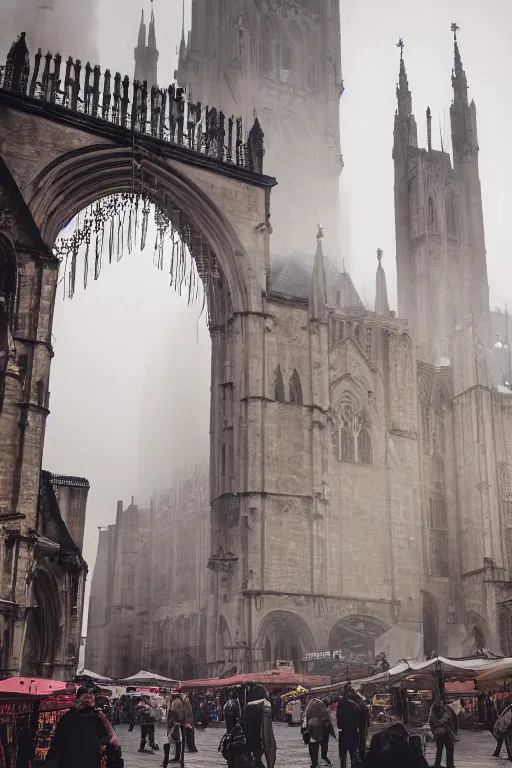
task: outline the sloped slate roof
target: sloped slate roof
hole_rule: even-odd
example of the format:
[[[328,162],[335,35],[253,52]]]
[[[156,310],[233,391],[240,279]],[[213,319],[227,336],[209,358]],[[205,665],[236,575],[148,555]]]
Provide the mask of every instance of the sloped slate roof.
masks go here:
[[[272,256],[271,264],[270,287],[272,292],[293,298],[308,299],[310,294],[315,255],[301,252],[295,252],[289,257]],[[327,290],[331,291],[336,281],[341,273],[332,261],[324,256]]]

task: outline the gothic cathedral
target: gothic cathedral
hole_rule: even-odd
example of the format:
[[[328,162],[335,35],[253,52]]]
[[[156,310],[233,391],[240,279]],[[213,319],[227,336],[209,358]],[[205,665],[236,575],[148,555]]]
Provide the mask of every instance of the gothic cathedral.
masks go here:
[[[267,478],[264,505],[232,528],[228,519],[211,522],[220,550],[233,552],[238,564],[223,581],[225,595],[215,624],[229,627],[230,650],[221,655],[227,661],[244,661],[237,649],[251,647],[251,666],[272,663],[280,656],[303,658],[308,652],[341,649],[363,652],[387,651],[392,660],[436,652],[458,656],[487,648],[511,654],[512,482],[512,396],[505,388],[493,355],[478,157],[476,106],[468,101],[468,87],[454,27],[453,102],[451,108],[453,155],[431,149],[430,114],[428,147],[419,149],[405,64],[401,56],[394,135],[395,194],[399,316],[389,309],[384,271],[379,258],[375,312],[366,311],[348,275],[333,266],[339,256],[338,221],[338,183],[343,164],[340,148],[339,103],[342,92],[339,3],[334,0],[233,0],[215,3],[192,0],[192,29],[180,49],[178,79],[200,102],[217,104],[228,114],[258,115],[265,135],[265,169],[279,180],[271,202],[273,264],[267,284],[268,409],[275,411],[260,468]],[[295,448],[295,461],[280,466],[279,456],[291,442]],[[316,258],[306,257],[319,221]],[[220,640],[211,638],[218,660]],[[247,613],[240,617],[240,597]]]

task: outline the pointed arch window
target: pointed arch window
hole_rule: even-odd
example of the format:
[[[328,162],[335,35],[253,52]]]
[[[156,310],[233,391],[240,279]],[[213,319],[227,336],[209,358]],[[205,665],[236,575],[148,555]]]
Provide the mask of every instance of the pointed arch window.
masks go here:
[[[429,196],[428,203],[428,228],[429,232],[438,232],[437,217],[436,208],[434,198],[431,196]]]
[[[359,463],[369,465],[373,464],[371,436],[367,426],[362,427],[357,439],[357,452]]]
[[[457,202],[455,192],[453,188],[449,188],[446,193],[445,198],[445,208],[446,230],[449,237],[458,238]]]
[[[281,370],[279,363],[275,373],[274,392],[276,401],[284,403],[285,401],[285,389],[283,376]]]
[[[302,406],[303,404],[303,395],[301,383],[300,378],[296,369],[294,369],[289,385],[290,389],[290,404]]]
[[[345,402],[340,409],[338,417],[338,457],[340,461],[349,461],[369,465],[373,465],[373,452],[370,421],[364,409],[357,412],[353,403]]]

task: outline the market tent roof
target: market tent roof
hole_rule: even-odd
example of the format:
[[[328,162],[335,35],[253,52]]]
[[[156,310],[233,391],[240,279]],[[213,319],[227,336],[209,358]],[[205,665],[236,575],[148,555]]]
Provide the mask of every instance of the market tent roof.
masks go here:
[[[166,685],[177,685],[178,681],[168,678],[162,676],[142,669],[139,673],[130,677],[122,679],[116,682],[128,685],[146,685],[150,686],[153,685],[157,686]]]
[[[485,658],[455,659],[440,656],[429,660],[421,662],[414,660],[407,660],[399,663],[385,672],[357,681],[360,685],[384,682],[397,682],[403,679],[408,678],[427,676],[432,676],[441,671],[448,677],[460,680],[473,678],[496,665],[497,660]]]
[[[101,682],[107,682],[111,679],[98,674],[92,671],[84,669],[77,673],[77,678],[84,677]]]
[[[486,684],[511,677],[512,677],[512,658],[505,658],[494,662],[494,665],[479,674],[476,679],[479,687],[486,687]]]
[[[25,677],[12,677],[0,682],[0,697],[5,698],[14,695],[42,697],[65,692],[69,685],[65,682],[46,679]]]
[[[237,675],[225,678],[213,678],[198,680],[184,681],[181,683],[182,687],[189,690],[203,688],[223,688],[245,684],[256,683],[268,686],[281,687],[297,686],[300,685],[310,688],[316,686],[328,685],[330,681],[330,677],[326,676],[319,676],[294,673],[282,673],[272,672],[257,673]]]

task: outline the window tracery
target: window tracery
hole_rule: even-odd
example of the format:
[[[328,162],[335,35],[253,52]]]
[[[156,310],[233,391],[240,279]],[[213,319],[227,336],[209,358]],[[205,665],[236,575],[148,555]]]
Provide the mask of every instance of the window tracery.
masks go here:
[[[339,461],[349,461],[369,465],[373,464],[373,452],[370,421],[364,408],[358,410],[355,402],[347,396],[342,402],[337,414],[337,451]]]

